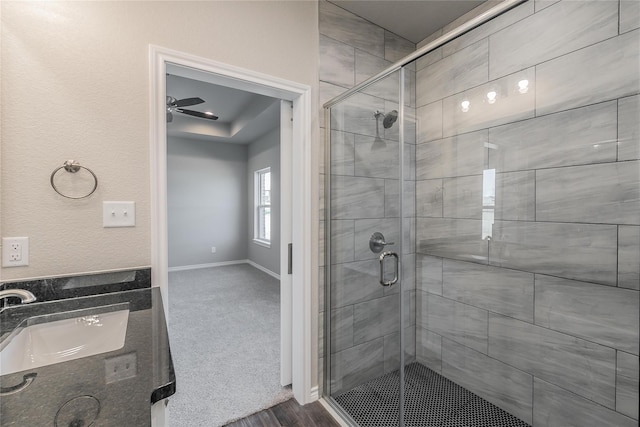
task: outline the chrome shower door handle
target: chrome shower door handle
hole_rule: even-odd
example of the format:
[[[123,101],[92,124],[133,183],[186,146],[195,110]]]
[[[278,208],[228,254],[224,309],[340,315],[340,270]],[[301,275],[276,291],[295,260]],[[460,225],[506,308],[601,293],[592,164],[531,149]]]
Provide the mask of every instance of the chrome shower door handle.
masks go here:
[[[384,252],[379,256],[380,268],[380,276],[379,281],[381,285],[386,287],[395,284],[398,280],[398,255],[394,252]],[[385,281],[384,277],[385,277],[384,259],[390,256],[394,257],[394,266],[395,270],[393,279],[389,281]]]

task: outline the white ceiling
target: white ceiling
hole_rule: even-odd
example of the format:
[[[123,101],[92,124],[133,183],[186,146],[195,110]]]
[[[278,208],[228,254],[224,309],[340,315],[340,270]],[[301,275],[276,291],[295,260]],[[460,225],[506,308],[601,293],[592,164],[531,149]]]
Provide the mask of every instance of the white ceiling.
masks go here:
[[[210,111],[220,118],[216,121],[198,118],[178,113],[173,113],[173,121],[167,124],[167,135],[172,136],[210,140],[228,143],[249,144],[279,125],[280,121],[280,104],[278,99],[257,94],[208,82],[209,77],[195,73],[193,79],[167,73],[167,94],[177,99],[200,97],[206,103],[184,108],[202,112]],[[483,0],[329,0],[333,3],[415,43],[419,42],[431,34],[485,1]]]
[[[178,113],[173,113],[173,121],[167,124],[167,134],[171,136],[211,140],[220,142],[242,144],[249,144],[279,125],[280,113],[280,103],[277,99],[237,89],[174,75],[167,74],[166,86],[168,95],[178,99],[194,97],[200,97],[205,103],[183,108],[191,110],[203,112],[209,111],[220,118],[215,121],[209,120]]]
[[[421,41],[442,27],[484,2],[484,0],[329,0],[334,4],[366,19],[371,22],[380,26],[395,34],[417,43]]]

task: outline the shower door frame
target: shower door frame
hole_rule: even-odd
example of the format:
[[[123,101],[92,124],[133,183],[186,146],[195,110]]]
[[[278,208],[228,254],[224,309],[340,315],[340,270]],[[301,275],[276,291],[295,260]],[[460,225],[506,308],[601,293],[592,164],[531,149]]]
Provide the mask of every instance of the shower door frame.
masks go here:
[[[325,134],[325,168],[329,168],[325,172],[325,228],[324,232],[325,242],[325,284],[324,335],[323,397],[334,411],[341,416],[343,420],[356,427],[358,425],[347,413],[330,395],[331,379],[331,248],[331,117],[331,108],[342,101],[385,78],[395,72],[400,71],[400,80],[398,97],[399,101],[399,159],[400,165],[399,196],[401,256],[403,251],[404,230],[403,226],[404,162],[404,67],[409,64],[458,37],[484,24],[490,20],[524,3],[529,0],[504,0],[503,2],[464,23],[412,53],[384,70],[327,102],[323,105],[326,129]],[[399,427],[404,427],[403,417],[404,409],[404,331],[403,325],[404,315],[403,290],[400,290],[400,370],[399,405]],[[398,272],[400,279],[402,275],[402,266]]]

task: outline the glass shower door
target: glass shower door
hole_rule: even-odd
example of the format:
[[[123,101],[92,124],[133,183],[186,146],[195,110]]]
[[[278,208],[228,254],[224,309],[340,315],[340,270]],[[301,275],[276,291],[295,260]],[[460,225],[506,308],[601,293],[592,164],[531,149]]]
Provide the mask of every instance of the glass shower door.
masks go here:
[[[326,359],[325,393],[337,401],[359,425],[399,425],[402,396],[402,367],[407,356],[404,351],[405,336],[414,337],[414,332],[405,333],[414,318],[402,303],[412,301],[413,279],[403,277],[403,266],[413,266],[411,255],[412,250],[402,233],[409,235],[412,216],[401,202],[401,193],[412,190],[410,160],[413,149],[403,142],[403,95],[399,89],[405,70],[399,70],[330,108],[329,151],[327,158],[329,198],[325,220],[327,292],[325,353]],[[368,404],[362,407],[363,396]]]

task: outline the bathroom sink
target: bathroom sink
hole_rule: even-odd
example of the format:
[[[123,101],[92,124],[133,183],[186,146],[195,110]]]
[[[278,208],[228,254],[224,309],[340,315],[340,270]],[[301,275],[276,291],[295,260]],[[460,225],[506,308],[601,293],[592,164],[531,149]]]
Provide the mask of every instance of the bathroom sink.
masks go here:
[[[124,346],[129,313],[129,303],[122,303],[86,309],[62,312],[27,318],[10,333],[0,341],[0,376],[95,355],[120,349]]]

